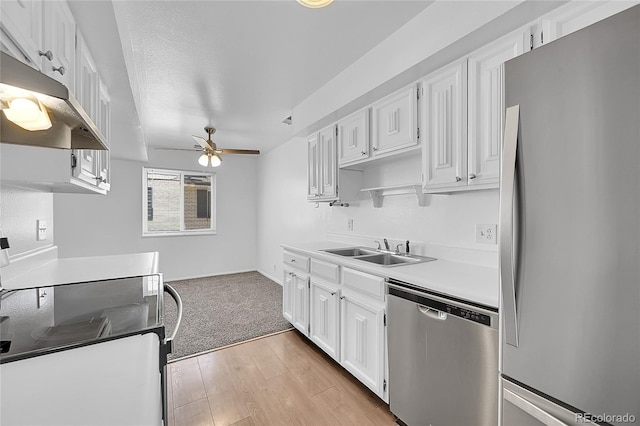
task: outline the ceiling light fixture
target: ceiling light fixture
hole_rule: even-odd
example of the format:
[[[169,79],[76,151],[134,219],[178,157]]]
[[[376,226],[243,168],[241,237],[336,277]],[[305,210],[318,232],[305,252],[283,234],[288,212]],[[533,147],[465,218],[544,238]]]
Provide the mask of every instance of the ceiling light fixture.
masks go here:
[[[21,127],[27,130],[32,131],[46,130],[53,127],[45,107],[36,97],[31,95],[18,97],[8,102],[9,108],[3,108],[3,111],[8,120]]]
[[[217,153],[213,152],[215,153],[211,154],[210,161],[210,166],[212,167],[216,167],[220,166],[222,162],[222,159]]]
[[[300,4],[306,7],[311,8],[321,8],[327,6],[333,2],[333,0],[297,0]]]
[[[206,167],[209,165],[209,156],[205,153],[200,156],[198,161],[201,166]]]
[[[206,167],[208,166],[213,167],[217,167],[221,165],[222,160],[220,156],[216,153],[214,152],[208,152],[203,154],[199,157],[198,162],[201,166]]]

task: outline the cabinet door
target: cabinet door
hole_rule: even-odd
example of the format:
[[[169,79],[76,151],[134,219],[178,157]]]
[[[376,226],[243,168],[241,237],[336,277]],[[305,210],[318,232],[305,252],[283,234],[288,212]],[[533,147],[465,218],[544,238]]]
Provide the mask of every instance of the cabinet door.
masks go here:
[[[342,295],[341,300],[341,364],[372,391],[382,398],[384,393],[383,387],[384,375],[384,305],[366,303],[352,296]]]
[[[290,270],[284,269],[283,274],[283,317],[288,321],[293,324],[293,280],[294,282],[293,274]]]
[[[369,120],[370,112],[370,108],[366,108],[342,120],[338,124],[338,161],[340,166],[357,162],[369,158],[370,133],[369,131],[370,125]]]
[[[320,160],[320,182],[321,198],[334,198],[337,194],[337,160],[336,149],[337,145],[336,138],[336,126],[332,125],[324,129],[319,132]]]
[[[293,320],[292,324],[307,337],[309,333],[309,276],[299,275],[294,272],[293,279]]]
[[[320,184],[319,180],[320,172],[319,165],[320,167],[320,152],[318,140],[318,133],[315,133],[307,138],[308,158],[307,168],[308,188],[307,199],[317,199],[320,195]]]
[[[40,69],[40,57],[39,53],[42,49],[42,2],[29,0],[2,0],[0,3],[0,40],[4,49],[18,59],[37,69]]]
[[[58,0],[56,1],[45,1],[43,7],[43,50],[52,52],[52,59],[50,60],[46,57],[42,57],[42,72],[55,79],[68,87],[75,94],[76,27],[74,18],[66,2]]]
[[[74,149],[73,154],[75,157],[75,164],[72,163],[72,175],[76,178],[91,185],[97,186],[102,180],[100,177],[100,166],[99,153],[101,152],[91,149]]]
[[[311,279],[310,290],[310,338],[315,343],[334,359],[339,360],[338,343],[339,327],[339,318],[338,289],[321,283],[316,280]]]
[[[436,189],[461,187],[466,186],[467,180],[467,59],[455,63],[435,72],[422,82],[423,95],[422,99],[423,121],[425,140],[423,147],[425,170],[423,186],[425,191]]]
[[[630,7],[639,3],[639,1],[573,1],[553,11],[541,19],[535,39],[535,46],[550,42],[622,11]]]
[[[376,156],[400,149],[417,145],[418,143],[417,124],[417,85],[412,85],[376,102],[372,106],[372,137],[372,155]]]
[[[96,124],[98,128],[104,137],[108,146],[110,143],[111,108],[111,103],[110,98],[106,84],[99,78],[98,91],[98,95]]]
[[[94,151],[95,155],[97,158],[97,170],[95,178],[97,183],[97,186],[102,189],[110,190],[110,151],[106,150],[102,150],[98,151]]]
[[[98,73],[94,62],[81,34],[77,32],[76,67],[77,65],[76,82],[76,92],[78,100],[93,121],[97,123],[98,97],[98,90],[99,86],[98,79]]]
[[[523,29],[507,36],[473,53],[469,58],[468,67],[468,150],[468,185],[473,186],[484,186],[491,185],[497,187],[499,179],[500,156],[504,123],[504,96],[503,63],[523,53],[529,39],[530,31]]]

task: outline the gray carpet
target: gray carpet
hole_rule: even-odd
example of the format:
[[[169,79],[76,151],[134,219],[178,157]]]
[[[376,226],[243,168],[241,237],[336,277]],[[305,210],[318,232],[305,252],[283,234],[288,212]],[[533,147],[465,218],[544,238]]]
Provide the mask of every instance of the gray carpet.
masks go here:
[[[282,317],[282,286],[257,272],[243,273],[179,281],[167,282],[180,294],[183,304],[183,313],[182,322],[174,343],[173,352],[168,359],[174,359],[291,328],[291,324]],[[177,314],[175,304],[169,295],[165,293],[165,322],[168,335],[174,328]]]

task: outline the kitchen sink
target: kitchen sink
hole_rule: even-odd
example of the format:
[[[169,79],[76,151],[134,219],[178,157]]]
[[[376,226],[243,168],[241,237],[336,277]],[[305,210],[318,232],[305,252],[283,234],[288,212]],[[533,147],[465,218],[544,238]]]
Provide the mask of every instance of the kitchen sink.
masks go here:
[[[327,249],[323,251],[333,254],[350,257],[375,254],[379,252],[375,249],[368,249],[357,247],[352,248],[336,249]]]
[[[383,251],[371,248],[355,247],[349,248],[329,249],[321,250],[328,253],[351,258],[355,260],[359,260],[376,264],[386,267],[398,266],[412,264],[422,263],[436,260],[435,258],[415,255],[410,255]]]
[[[373,263],[384,266],[397,266],[405,264],[410,264],[421,263],[436,260],[435,258],[419,256],[385,253],[381,253],[377,254],[357,257],[357,259]]]

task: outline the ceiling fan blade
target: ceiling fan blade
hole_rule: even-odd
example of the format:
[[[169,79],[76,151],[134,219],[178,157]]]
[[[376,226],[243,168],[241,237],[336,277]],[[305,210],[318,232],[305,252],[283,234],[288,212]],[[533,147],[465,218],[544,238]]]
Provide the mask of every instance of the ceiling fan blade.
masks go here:
[[[203,148],[206,149],[210,149],[212,148],[208,142],[208,141],[203,138],[198,136],[192,135],[193,139]]]
[[[199,148],[186,149],[180,148],[172,148],[158,147],[154,147],[155,150],[166,150],[183,151],[198,152],[202,152],[203,150]]]
[[[234,149],[218,149],[217,152],[219,152],[223,154],[251,154],[256,155],[260,154],[260,150],[254,150]]]

